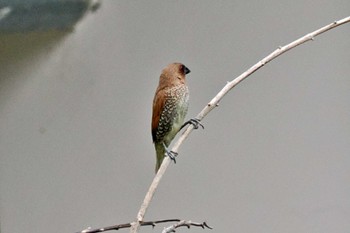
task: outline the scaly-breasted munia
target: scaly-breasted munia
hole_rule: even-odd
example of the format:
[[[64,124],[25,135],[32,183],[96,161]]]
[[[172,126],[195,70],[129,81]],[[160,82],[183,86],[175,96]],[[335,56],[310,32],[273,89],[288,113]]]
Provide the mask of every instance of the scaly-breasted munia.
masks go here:
[[[155,171],[157,172],[163,160],[166,153],[169,154],[168,147],[175,136],[181,128],[188,110],[189,92],[185,77],[190,71],[186,66],[180,63],[172,63],[163,69],[159,80],[159,84],[156,90],[153,102],[152,127],[152,136],[157,158]]]

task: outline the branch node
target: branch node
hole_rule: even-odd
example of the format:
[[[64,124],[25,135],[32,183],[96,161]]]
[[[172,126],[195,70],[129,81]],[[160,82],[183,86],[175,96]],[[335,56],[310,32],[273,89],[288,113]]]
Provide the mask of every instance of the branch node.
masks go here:
[[[214,229],[208,225],[207,224],[206,222],[203,222],[203,230],[205,226],[206,227],[209,229]]]
[[[211,103],[208,103],[207,106],[210,107],[214,104]],[[219,103],[217,103],[216,102],[215,107],[218,107],[219,105]]]

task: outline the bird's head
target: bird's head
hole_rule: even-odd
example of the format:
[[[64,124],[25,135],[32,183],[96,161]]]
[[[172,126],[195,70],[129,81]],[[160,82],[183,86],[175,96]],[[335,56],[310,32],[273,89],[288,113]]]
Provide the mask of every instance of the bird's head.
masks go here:
[[[163,69],[160,78],[160,86],[170,86],[184,84],[186,83],[186,74],[190,73],[190,70],[184,65],[180,63],[171,63]]]

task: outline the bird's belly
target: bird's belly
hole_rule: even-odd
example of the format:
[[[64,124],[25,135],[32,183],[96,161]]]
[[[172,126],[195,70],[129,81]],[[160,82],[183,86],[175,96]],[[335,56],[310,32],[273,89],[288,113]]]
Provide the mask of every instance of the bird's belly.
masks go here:
[[[163,111],[160,122],[161,122],[160,129],[160,135],[159,139],[161,140],[168,146],[174,138],[180,129],[184,122],[185,117],[187,113],[188,107],[189,94],[187,86],[176,86],[170,89],[169,89],[166,96],[167,98],[165,106],[166,106]]]
[[[170,144],[170,143],[173,139],[180,129],[182,125],[184,122],[184,117],[180,116],[176,118],[173,123],[172,127],[170,131],[165,137],[164,139],[165,139],[166,144]]]
[[[166,144],[170,144],[170,143],[176,135],[180,129],[184,122],[185,117],[187,112],[188,106],[187,104],[181,104],[178,109],[179,109],[178,113],[175,118],[172,125],[170,132],[164,137]]]

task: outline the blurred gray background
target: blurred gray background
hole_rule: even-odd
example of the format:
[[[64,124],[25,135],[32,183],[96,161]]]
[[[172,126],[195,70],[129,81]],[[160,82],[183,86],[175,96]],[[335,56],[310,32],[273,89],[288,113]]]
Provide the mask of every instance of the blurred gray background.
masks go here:
[[[284,45],[318,28],[349,15],[350,5],[349,0],[319,1],[121,1],[104,0],[99,10],[85,16],[72,31],[35,32],[22,34],[5,34],[0,37],[0,220],[2,233],[76,232],[90,226],[94,228],[133,221],[154,175],[155,156],[150,129],[152,101],[161,69],[169,63],[176,61],[182,62],[191,69],[188,79],[191,95],[188,118],[194,117],[228,81],[233,79],[279,46]],[[350,23],[328,32],[274,60],[231,91],[220,104],[203,122],[205,129],[194,131],[182,147],[176,165],[170,164],[144,220],[175,218],[197,221],[206,221],[215,229],[206,231],[199,228],[180,229],[176,232],[326,233],[350,231]],[[149,227],[142,228],[140,232],[160,232],[164,226],[158,226],[153,230]]]

